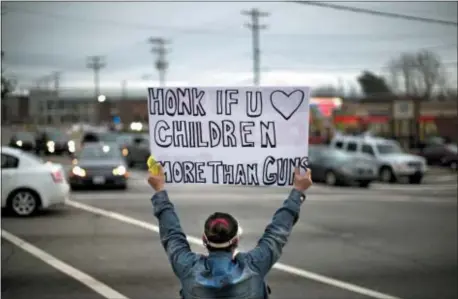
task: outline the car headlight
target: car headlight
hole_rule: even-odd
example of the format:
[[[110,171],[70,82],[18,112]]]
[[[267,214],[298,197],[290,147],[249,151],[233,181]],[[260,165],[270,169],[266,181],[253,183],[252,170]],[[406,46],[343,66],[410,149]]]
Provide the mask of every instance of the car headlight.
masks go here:
[[[56,144],[52,141],[48,141],[47,143],[47,147],[49,148],[53,148],[55,145]]]
[[[126,172],[127,172],[125,167],[121,165],[122,166],[119,166],[113,169],[112,173],[115,175],[121,176],[126,174]]]
[[[82,168],[78,166],[75,166],[74,168],[73,166],[72,173],[77,176],[84,177],[86,176],[86,171]]]
[[[19,141],[16,141],[16,145],[20,147],[24,144],[23,143],[21,140],[17,140]]]
[[[75,152],[75,142],[71,140],[69,142],[68,140],[67,146],[68,144],[68,149],[71,153]]]

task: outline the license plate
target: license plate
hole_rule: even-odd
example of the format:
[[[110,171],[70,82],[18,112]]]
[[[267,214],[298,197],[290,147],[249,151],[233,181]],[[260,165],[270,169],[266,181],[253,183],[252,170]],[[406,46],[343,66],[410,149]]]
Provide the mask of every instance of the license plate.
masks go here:
[[[97,176],[93,178],[93,183],[96,184],[104,184],[105,182],[105,177],[101,176]]]

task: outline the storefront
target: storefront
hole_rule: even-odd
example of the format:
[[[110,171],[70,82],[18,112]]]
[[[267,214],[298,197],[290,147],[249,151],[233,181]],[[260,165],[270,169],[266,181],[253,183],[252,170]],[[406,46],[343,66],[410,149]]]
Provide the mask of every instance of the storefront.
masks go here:
[[[388,137],[390,134],[390,116],[379,116],[375,115],[371,116],[344,115],[336,115],[333,120],[335,128],[339,131],[348,134],[370,131],[373,135],[378,136]]]
[[[333,112],[341,107],[342,103],[342,99],[338,98],[310,98],[310,136],[309,141],[311,144],[324,143],[328,139],[332,137],[331,129],[332,125],[332,118]]]

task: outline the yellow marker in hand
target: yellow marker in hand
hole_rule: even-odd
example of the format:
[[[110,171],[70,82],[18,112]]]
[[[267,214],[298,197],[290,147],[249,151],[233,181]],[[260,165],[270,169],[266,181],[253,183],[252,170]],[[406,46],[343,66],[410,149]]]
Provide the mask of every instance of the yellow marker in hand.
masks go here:
[[[147,163],[148,171],[153,175],[158,175],[160,172],[160,165],[155,159],[153,155],[152,155],[148,158]]]

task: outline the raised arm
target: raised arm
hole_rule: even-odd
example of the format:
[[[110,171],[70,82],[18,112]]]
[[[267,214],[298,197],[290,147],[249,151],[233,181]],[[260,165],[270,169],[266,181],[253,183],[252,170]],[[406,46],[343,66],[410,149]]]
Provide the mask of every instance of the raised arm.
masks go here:
[[[297,169],[295,175],[295,176],[295,186],[283,204],[275,213],[271,222],[266,228],[263,235],[255,248],[247,253],[247,257],[249,262],[258,272],[261,276],[265,276],[281,256],[283,248],[286,244],[290,235],[294,225],[299,218],[301,204],[306,199],[302,192],[309,188],[312,184],[310,170],[304,175],[300,175]]]
[[[148,181],[150,184],[156,191],[151,200],[154,208],[154,214],[157,218],[159,223],[159,230],[161,242],[167,254],[173,270],[176,276],[180,278],[186,276],[197,258],[197,255],[191,251],[190,246],[180,224],[180,222],[175,210],[174,206],[168,197],[167,191],[164,190],[164,179],[162,169],[160,175],[150,175]]]
[[[167,192],[165,190],[158,192],[152,197],[152,201],[154,209],[154,214],[157,218],[159,223],[159,230],[161,242],[167,254],[173,270],[178,277],[182,277],[186,275],[191,267],[194,263],[197,255],[191,251],[190,246],[180,224],[179,219],[175,211],[174,205],[169,200]]]

